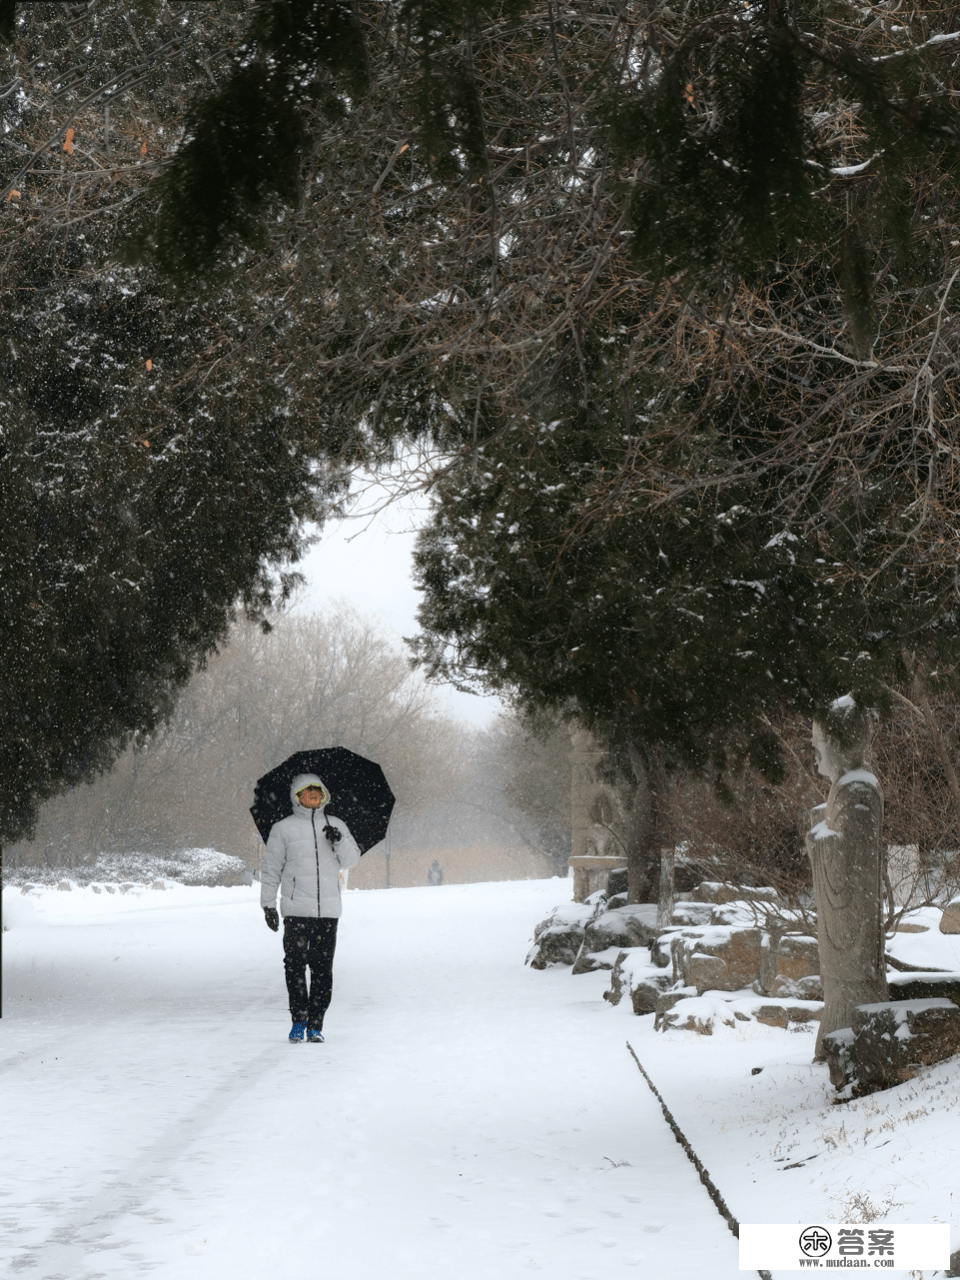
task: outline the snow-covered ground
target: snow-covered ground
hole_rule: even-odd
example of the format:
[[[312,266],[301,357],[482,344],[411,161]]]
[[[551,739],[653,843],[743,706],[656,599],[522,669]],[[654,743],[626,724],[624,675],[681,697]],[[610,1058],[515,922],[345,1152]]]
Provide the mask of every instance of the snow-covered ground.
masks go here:
[[[825,1071],[810,1064],[813,1034],[741,1023],[706,1037],[687,1032],[653,1033],[651,1021],[600,999],[608,976],[522,966],[532,926],[570,892],[557,880],[347,893],[338,949],[335,994],[323,1045],[288,1044],[280,939],[265,928],[253,888],[185,888],[111,896],[84,890],[5,894],[4,1016],[0,1026],[0,1262],[15,1277],[74,1280],[144,1275],[260,1280],[273,1274],[499,1280],[541,1270],[556,1280],[645,1275],[730,1280],[738,1270],[737,1245],[671,1133],[625,1046],[628,1039],[741,1222],[849,1221],[874,1208],[892,1222],[957,1221],[950,1183],[960,1144],[960,1070],[948,1063],[899,1088],[840,1108],[831,1106]],[[935,964],[940,942],[920,934]]]

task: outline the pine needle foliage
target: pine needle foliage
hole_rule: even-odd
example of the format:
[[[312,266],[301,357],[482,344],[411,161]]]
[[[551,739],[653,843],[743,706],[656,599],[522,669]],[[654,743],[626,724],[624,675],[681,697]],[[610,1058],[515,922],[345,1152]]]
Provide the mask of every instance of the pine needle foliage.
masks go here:
[[[25,6],[5,58],[4,139],[0,154],[9,191],[0,221],[0,670],[0,840],[28,835],[42,802],[109,768],[119,752],[163,723],[188,678],[222,642],[238,612],[262,623],[298,581],[292,566],[305,544],[305,522],[323,518],[343,484],[343,469],[325,453],[326,437],[310,381],[280,374],[295,358],[282,298],[290,283],[282,235],[273,239],[254,270],[204,299],[176,298],[152,271],[117,265],[121,217],[178,136],[187,97],[201,79],[209,82],[235,35],[237,4],[197,6],[191,27],[181,6]]]
[[[408,7],[240,6],[210,101],[248,73],[268,88],[247,115],[261,135],[281,108],[297,113],[287,137],[301,140],[295,198],[293,150],[265,177],[271,146],[243,138],[242,93],[230,111],[205,115],[206,88],[193,82],[173,140],[158,147],[163,174],[125,189],[146,256],[170,251],[163,270],[212,279],[231,317],[227,281],[270,281],[248,338],[332,466],[393,453],[401,442],[426,440],[442,454],[433,478],[440,509],[420,566],[429,597],[420,657],[454,679],[482,678],[561,708],[577,703],[624,734],[664,735],[676,756],[698,766],[743,752],[760,764],[776,755],[761,726],[773,705],[809,712],[852,686],[879,705],[908,649],[945,680],[956,665],[957,419],[955,380],[958,199],[951,101],[957,92],[953,9],[892,14],[887,7],[665,5],[561,7],[548,2],[504,7]],[[236,159],[215,175],[203,250],[191,249],[192,204],[204,197],[199,141]],[[75,148],[87,190],[106,191],[105,178]],[[299,63],[295,34],[312,13],[318,20]]]
[[[377,66],[368,44],[370,30],[390,29],[397,56],[403,63],[403,101],[432,175],[443,182],[481,178],[487,167],[486,137],[480,93],[472,56],[472,35],[494,14],[500,23],[525,7],[524,0],[461,0],[453,4],[432,0],[412,0],[394,9],[347,0],[271,0],[253,5],[246,36],[232,58],[231,72],[216,93],[196,99],[187,121],[185,142],[139,212],[139,224],[124,249],[128,263],[148,258],[161,273],[183,288],[231,270],[245,249],[262,247],[263,221],[279,208],[297,205],[303,164],[314,146],[311,125],[318,115],[328,121],[344,122],[371,87],[379,70],[394,82],[397,68]]]
[[[874,284],[890,254],[902,265],[910,256],[916,191],[928,186],[934,173],[955,184],[960,162],[960,135],[951,85],[960,32],[951,7],[901,14],[888,6],[758,0],[736,5],[701,0],[677,13],[664,4],[646,5],[647,26],[636,56],[641,69],[635,97],[619,94],[610,106],[613,133],[619,154],[641,160],[641,172],[630,197],[634,253],[646,271],[721,292],[737,278],[756,288],[775,269],[792,269],[819,259],[839,284],[851,335],[860,354],[868,352],[875,327]]]

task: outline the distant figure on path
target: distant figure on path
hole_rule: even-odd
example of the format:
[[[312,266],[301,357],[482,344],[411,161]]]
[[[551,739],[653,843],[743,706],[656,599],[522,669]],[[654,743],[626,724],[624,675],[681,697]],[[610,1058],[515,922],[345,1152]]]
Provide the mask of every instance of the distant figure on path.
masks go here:
[[[439,863],[435,858],[428,870],[428,883],[431,885],[443,885],[443,872]]]
[[[261,903],[268,927],[275,932],[280,927],[275,898],[280,890],[280,912],[284,918],[284,966],[292,1024],[289,1040],[317,1042],[323,1042],[322,1025],[332,997],[332,974],[338,922],[342,913],[339,872],[357,864],[361,853],[346,824],[323,810],[330,797],[319,777],[310,773],[296,776],[290,788],[294,813],[272,825],[261,869]],[[310,968],[310,983],[308,991],[306,969]]]

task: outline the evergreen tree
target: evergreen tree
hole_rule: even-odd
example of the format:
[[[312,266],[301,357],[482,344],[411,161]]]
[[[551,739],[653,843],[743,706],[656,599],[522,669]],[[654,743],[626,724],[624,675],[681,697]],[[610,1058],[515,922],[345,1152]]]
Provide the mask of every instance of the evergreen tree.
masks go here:
[[[1,105],[6,120],[2,155],[9,174],[40,135],[52,128],[60,160],[37,163],[3,207],[0,325],[0,603],[0,841],[27,835],[41,802],[108,767],[126,742],[153,729],[169,712],[179,689],[225,635],[238,609],[257,619],[289,591],[307,520],[322,519],[344,478],[309,384],[280,372],[293,363],[294,344],[281,301],[290,284],[279,236],[254,269],[202,300],[176,296],[150,272],[117,267],[118,211],[151,171],[152,151],[175,133],[184,91],[209,69],[231,31],[231,5],[204,6],[192,31],[174,5],[149,12],[36,5],[20,16],[15,47],[6,54],[13,77]],[[183,61],[164,61],[177,42]]]
[[[744,415],[744,393],[714,398],[705,414],[697,384],[680,390],[649,375],[632,436],[616,409],[625,356],[598,337],[590,347],[583,336],[557,355],[551,385],[541,391],[536,413],[496,431],[480,444],[472,464],[453,469],[437,486],[438,508],[415,557],[424,600],[414,652],[430,673],[459,684],[514,692],[525,705],[581,716],[596,732],[656,771],[673,763],[722,776],[745,759],[771,781],[782,773],[778,744],[769,722],[772,712],[823,716],[833,699],[851,690],[862,705],[884,708],[909,659],[949,680],[960,656],[954,576],[941,556],[942,529],[931,520],[922,549],[916,536],[916,495],[928,478],[926,459],[883,447],[882,434],[862,442],[870,456],[847,456],[847,469],[831,464],[802,484],[795,467],[775,466],[764,456],[778,436],[777,418],[762,411],[762,387],[754,388],[756,413]],[[654,480],[659,474],[675,486],[667,502]],[[648,819],[646,841],[659,845]]]
[[[956,22],[951,8],[892,15],[882,4],[856,9],[821,0],[759,0],[739,6],[704,0],[676,11],[659,0],[622,11],[603,8],[549,17],[556,43],[557,23],[619,19],[621,63],[604,108],[620,150],[638,167],[630,204],[640,258],[659,274],[710,273],[720,288],[731,275],[757,276],[790,245],[823,254],[839,272],[852,329],[861,343],[869,341],[874,253],[878,236],[905,248],[910,236],[910,187],[931,167],[955,173],[958,154],[951,102]],[[360,101],[394,76],[379,60],[368,9],[346,0],[273,0],[254,6],[227,80],[193,103],[187,142],[161,181],[130,250],[148,254],[180,280],[227,265],[233,245],[256,243],[273,208],[298,203],[300,164],[310,153],[317,115],[345,123]],[[500,140],[490,122],[490,83],[475,55],[498,23],[519,32],[544,16],[530,0],[461,0],[455,5],[413,0],[388,18],[403,65],[396,104],[434,181],[483,180]],[[575,48],[556,55],[565,84],[570,143],[577,125],[570,88],[597,75],[599,64],[578,64]],[[862,152],[851,167],[846,144],[854,134]],[[530,131],[523,143],[535,147],[540,138]]]
[[[813,706],[831,682],[817,672],[850,656],[854,634],[888,635],[889,676],[900,644],[947,645],[933,621],[948,612],[953,537],[951,358],[956,325],[949,305],[955,189],[949,139],[935,122],[953,83],[948,44],[919,16],[846,25],[847,10],[756,7],[735,15],[718,6],[643,9],[647,23],[623,23],[609,6],[558,15],[552,6],[504,11],[412,8],[402,22],[390,11],[291,4],[254,8],[255,23],[215,65],[208,99],[191,80],[197,110],[150,144],[173,163],[139,207],[141,245],[173,272],[219,266],[231,281],[277,267],[269,298],[245,328],[263,335],[261,366],[284,370],[283,412],[309,404],[309,450],[343,461],[427,434],[447,451],[451,470],[437,491],[455,508],[486,474],[535,486],[541,470],[565,497],[533,545],[605,580],[643,565],[642,615],[661,619],[664,652],[694,654],[705,700],[734,706],[735,668],[774,696],[781,686],[763,664],[764,646],[737,645],[732,668],[715,659],[710,628],[735,616],[771,635],[790,622],[794,590],[804,628],[827,610],[832,622],[797,669],[795,705]],[[741,749],[762,760],[769,752],[760,721],[724,711],[710,732],[684,732],[650,695],[672,753],[700,761],[727,758],[721,735],[737,723]],[[294,113],[272,177],[267,117],[243,117],[243,74],[273,78],[261,110]],[[224,158],[210,192],[209,239],[190,240],[211,146]],[[867,613],[888,619],[906,595],[916,607],[903,627],[863,630]],[[580,493],[548,449],[541,458],[541,437],[561,442]],[[662,545],[676,554],[666,584],[648,566]],[[896,180],[903,172],[912,197],[907,242]],[[452,521],[447,552],[461,536],[480,566],[479,540]],[[77,159],[89,191],[111,173]],[[798,582],[761,599],[742,583]],[[871,149],[888,137],[898,163],[877,165]],[[684,198],[690,197],[691,248],[681,255]],[[711,588],[726,563],[722,600],[739,602],[725,613]],[[38,182],[65,195],[78,175]],[[543,637],[563,655],[563,626]],[[162,4],[152,50],[165,47]],[[846,686],[871,684],[863,662]],[[870,313],[873,352],[865,351],[863,316]],[[682,607],[705,622],[684,631]],[[772,92],[784,94],[781,115],[768,109]],[[17,156],[7,176],[34,171]],[[838,586],[856,582],[856,608]],[[584,688],[599,677],[583,661]],[[625,205],[635,234],[623,234]]]
[[[0,832],[9,840],[29,831],[39,802],[106,767],[133,733],[150,731],[171,709],[176,692],[225,633],[238,605],[256,617],[290,584],[285,568],[278,579],[269,567],[289,564],[301,551],[303,520],[321,514],[322,484],[270,384],[172,387],[185,343],[198,336],[198,317],[173,316],[157,297],[84,272],[83,249],[74,243],[56,267],[24,248],[0,323],[0,391],[4,424],[0,462],[0,497],[3,507],[0,589]]]
[[[651,23],[638,51],[644,65],[636,95],[619,95],[612,107],[618,147],[641,162],[630,200],[635,255],[654,273],[723,292],[731,280],[763,281],[774,264],[819,262],[840,285],[851,336],[866,351],[874,334],[873,288],[886,254],[906,263],[914,252],[915,194],[939,179],[957,181],[960,152],[951,101],[956,73],[957,11],[951,6],[893,16],[883,4],[855,8],[817,0],[758,0],[740,7],[704,0],[677,13],[661,3],[646,6]]]

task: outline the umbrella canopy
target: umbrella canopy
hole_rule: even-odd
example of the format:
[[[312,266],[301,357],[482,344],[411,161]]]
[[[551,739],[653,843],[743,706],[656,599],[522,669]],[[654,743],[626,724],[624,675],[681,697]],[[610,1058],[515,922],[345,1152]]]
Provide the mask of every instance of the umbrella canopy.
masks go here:
[[[331,798],[324,812],[343,820],[363,854],[384,839],[395,798],[379,765],[343,747],[330,747],[320,749],[299,751],[256,781],[254,803],[250,810],[262,838],[266,842],[273,824],[294,812],[290,791],[293,779],[300,774],[315,774],[322,780]]]

